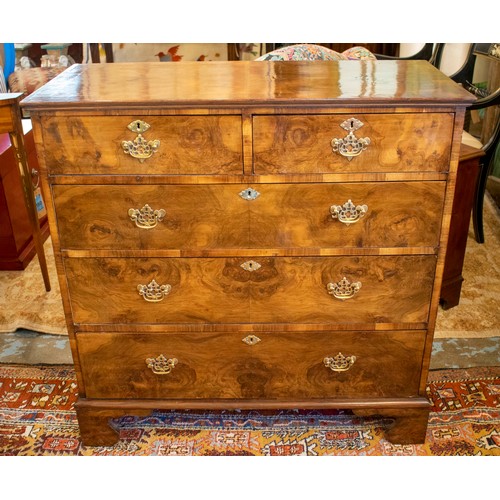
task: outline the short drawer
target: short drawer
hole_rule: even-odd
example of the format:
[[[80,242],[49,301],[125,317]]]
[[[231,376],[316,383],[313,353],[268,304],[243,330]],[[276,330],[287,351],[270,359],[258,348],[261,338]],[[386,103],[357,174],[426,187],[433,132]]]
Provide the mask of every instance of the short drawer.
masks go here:
[[[239,116],[191,116],[149,116],[145,117],[129,116],[95,117],[87,116],[49,117],[43,118],[44,153],[47,166],[50,174],[138,174],[142,175],[167,174],[242,174],[242,143],[241,120]]]
[[[182,398],[248,399],[259,398],[295,399],[308,398],[368,398],[417,396],[425,335],[424,331],[399,331],[395,332],[330,332],[258,333],[137,334],[121,333],[77,334],[77,344],[85,387],[85,396],[89,398]]]
[[[52,189],[57,216],[61,247],[65,249],[170,249],[174,250],[301,247],[320,248],[417,247],[423,246],[432,247],[438,246],[445,186],[445,182],[372,182],[374,183],[288,184],[161,185],[133,186],[54,185]],[[241,193],[247,193],[250,187],[257,193],[255,199],[247,200]]]
[[[434,255],[421,256],[331,257],[272,257],[164,258],[68,258],[64,260],[74,323],[82,324],[131,325],[151,324],[232,323],[288,323],[353,325],[352,328],[371,328],[378,324],[423,323],[427,321],[436,260]]]
[[[395,172],[424,171],[439,172],[448,170],[454,119],[453,113],[395,113],[391,114],[331,115],[277,115],[255,116],[253,120],[254,132],[254,169],[256,174],[296,173]]]

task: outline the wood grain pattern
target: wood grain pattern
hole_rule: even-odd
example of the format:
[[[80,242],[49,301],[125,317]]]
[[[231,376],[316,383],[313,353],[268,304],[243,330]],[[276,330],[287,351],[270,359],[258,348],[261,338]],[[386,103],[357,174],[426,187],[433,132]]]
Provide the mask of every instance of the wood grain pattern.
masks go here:
[[[330,332],[315,332],[259,334],[260,342],[252,347],[242,342],[243,334],[158,334],[154,335],[101,333],[97,334],[78,334],[77,339],[86,386],[86,397],[95,398],[289,398],[349,398],[406,397],[417,396],[421,351],[425,335],[422,331],[407,332],[342,332],[334,335]],[[144,360],[161,355],[178,359],[176,367],[167,375],[155,375]],[[335,356],[340,352],[346,356],[355,355],[357,360],[347,372],[334,372],[325,366],[324,357]]]
[[[439,238],[439,219],[442,209],[444,193],[444,183],[438,182],[374,182],[350,183],[281,184],[256,184],[255,188],[262,194],[249,204],[251,231],[251,246],[262,248],[304,247],[309,248],[343,248],[347,250],[355,248],[371,248],[437,246]],[[354,224],[346,225],[331,217],[331,205],[344,205],[349,199],[356,205],[368,205],[367,213]]]
[[[385,256],[375,257],[286,258],[260,257],[255,259],[261,267],[252,272],[240,268],[247,258],[145,259],[96,258],[64,259],[74,323],[107,324],[128,324],[143,328],[150,323],[324,323],[347,324],[361,324],[427,322],[430,296],[434,277],[435,256]],[[362,281],[362,289],[354,298],[344,301],[332,297],[327,290],[328,283],[340,281],[344,276],[352,282]],[[154,278],[159,285],[168,284],[172,287],[170,294],[159,303],[148,303],[137,293],[137,284],[148,285]]]
[[[129,186],[53,186],[53,192],[62,247],[66,249],[85,249],[172,250],[264,248],[308,247],[313,248],[353,248],[436,247],[439,240],[439,220],[442,210],[445,182],[407,182],[403,183],[286,184],[257,184]],[[351,198],[356,205],[368,205],[368,213],[355,224],[346,225],[331,217],[330,206],[345,204]],[[147,203],[153,210],[164,209],[167,215],[155,228],[145,230],[137,227],[127,214],[130,208],[141,209]],[[250,186],[254,186],[260,194],[255,200],[247,201],[238,194]]]
[[[154,408],[346,408],[397,419],[387,437],[400,443],[424,440],[429,405],[424,395],[451,211],[464,111],[475,98],[425,61],[304,61],[295,63],[282,62],[74,65],[22,102],[33,118],[60,282],[80,392],[77,410],[84,440],[89,444],[112,444],[117,437],[107,424],[108,417],[146,413]],[[152,125],[143,137],[162,140],[160,150],[143,163],[124,154],[120,142],[135,137],[125,126],[138,117]],[[365,123],[355,136],[371,138],[370,146],[351,162],[332,153],[331,139],[348,135],[338,123],[355,116]],[[140,234],[127,218],[128,209],[147,205],[166,210],[164,224]],[[330,218],[329,207],[349,200],[369,207],[365,217],[349,228]],[[328,294],[327,284],[345,278],[363,283],[358,294],[342,302]],[[136,287],[154,280],[173,287],[163,302],[144,302]],[[153,374],[145,365],[145,358],[163,354],[180,360],[168,378]],[[349,371],[336,374],[324,366],[323,358],[340,352],[359,357]],[[233,188],[253,187],[262,194],[251,203],[233,197]],[[261,267],[250,272],[240,267],[245,260],[255,260]],[[253,347],[241,342],[250,333],[262,339]]]
[[[62,248],[123,249],[186,249],[235,248],[248,245],[249,237],[249,221],[248,202],[238,195],[247,185],[209,185],[191,186],[187,185],[137,186],[68,186],[54,185],[53,190]],[[146,204],[155,210],[163,209],[166,213],[164,218],[156,227],[149,229],[140,229],[130,218],[128,214],[130,208],[141,210]]]
[[[242,152],[242,128],[240,116],[186,116],[164,117],[128,115],[116,117],[97,117],[75,116],[62,119],[51,117],[42,119],[46,161],[50,174],[61,174],[102,173],[107,174],[220,174],[239,174],[243,173]],[[122,141],[134,141],[137,135],[126,128],[130,123],[138,119],[146,121],[151,127],[141,135],[147,140],[160,140],[160,145],[156,153],[142,162],[123,152]]]
[[[251,105],[294,106],[327,106],[332,104],[357,107],[361,105],[410,106],[442,106],[448,104],[465,106],[476,99],[426,61],[247,61],[223,62],[211,61],[209,65],[192,62],[181,62],[175,65],[160,63],[126,63],[74,65],[29,96],[24,102],[26,109],[52,112],[60,109],[87,110],[100,114],[110,110],[144,106],[152,110],[156,109],[200,107],[209,105],[215,107]]]
[[[352,115],[310,115],[254,116],[254,168],[256,173],[314,173],[359,172],[414,171],[444,171],[448,169],[453,123],[453,113],[378,114],[354,114],[364,125],[354,133],[358,139],[367,137],[371,141],[367,148],[350,161],[332,150],[331,142],[333,138],[343,139],[349,133],[339,125]]]

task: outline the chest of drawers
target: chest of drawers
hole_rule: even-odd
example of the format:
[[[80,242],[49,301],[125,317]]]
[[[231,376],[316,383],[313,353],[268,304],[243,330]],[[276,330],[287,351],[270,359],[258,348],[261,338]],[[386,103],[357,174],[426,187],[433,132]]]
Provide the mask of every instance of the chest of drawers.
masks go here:
[[[172,408],[201,409],[349,409],[360,415],[387,416],[386,438],[398,443],[424,441],[429,410],[425,389],[446,246],[464,110],[473,98],[424,61],[314,62],[157,63],[73,66],[22,102],[32,116],[62,294],[79,386],[78,416],[83,442],[92,445],[112,444],[118,437],[108,424],[109,418]]]

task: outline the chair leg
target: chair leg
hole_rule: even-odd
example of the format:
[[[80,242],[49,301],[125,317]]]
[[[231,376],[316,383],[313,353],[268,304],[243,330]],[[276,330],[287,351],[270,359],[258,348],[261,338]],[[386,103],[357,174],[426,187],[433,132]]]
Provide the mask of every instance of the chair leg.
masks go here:
[[[475,238],[478,243],[484,243],[483,213],[484,199],[488,174],[489,173],[488,164],[481,163],[480,167],[480,171],[477,184],[474,204],[472,214]]]

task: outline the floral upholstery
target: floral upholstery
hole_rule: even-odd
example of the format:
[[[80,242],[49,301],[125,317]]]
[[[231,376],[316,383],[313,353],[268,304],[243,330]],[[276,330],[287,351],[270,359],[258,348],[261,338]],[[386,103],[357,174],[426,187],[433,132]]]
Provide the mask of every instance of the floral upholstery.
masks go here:
[[[277,49],[255,59],[257,61],[283,61],[306,60],[345,60],[376,59],[374,55],[364,47],[353,47],[341,53],[332,50],[325,47],[313,44],[297,44]]]
[[[360,46],[356,46],[345,50],[342,54],[349,60],[375,60],[376,58],[373,53],[364,47]]]

